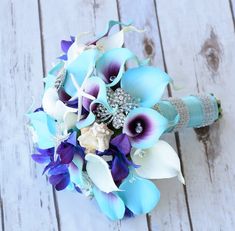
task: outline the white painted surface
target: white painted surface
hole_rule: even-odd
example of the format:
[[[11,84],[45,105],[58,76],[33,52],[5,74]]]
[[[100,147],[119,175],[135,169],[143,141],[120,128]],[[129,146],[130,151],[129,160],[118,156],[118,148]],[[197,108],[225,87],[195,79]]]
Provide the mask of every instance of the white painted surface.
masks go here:
[[[232,4],[227,0],[175,0],[139,0],[135,1],[123,0],[69,0],[47,0],[33,1],[25,0],[17,1],[0,0],[0,119],[1,123],[0,154],[0,230],[9,231],[53,230],[57,231],[92,230],[148,230],[147,219],[143,216],[118,222],[111,222],[100,213],[95,203],[76,193],[65,192],[53,193],[52,188],[41,175],[41,169],[29,158],[32,150],[31,138],[25,126],[26,119],[24,115],[31,103],[31,96],[35,97],[36,105],[40,106],[40,97],[42,93],[43,66],[47,72],[60,52],[60,40],[82,31],[91,31],[92,35],[103,30],[108,20],[119,18],[123,21],[133,20],[136,27],[148,29],[145,34],[131,33],[127,35],[125,45],[142,57],[152,56],[152,64],[164,69],[175,79],[176,85],[185,87],[179,91],[173,91],[173,96],[181,96],[200,92],[214,92],[222,101],[224,112],[224,118],[208,130],[202,129],[196,133],[191,129],[180,132],[177,146],[173,134],[163,137],[180,150],[186,181],[186,189],[175,179],[156,182],[161,191],[162,198],[158,206],[148,218],[149,230],[206,230],[233,230],[235,225],[235,200],[234,195],[235,189],[234,118],[235,108],[234,103],[235,93],[234,89],[235,57],[235,47],[234,24],[232,16]]]
[[[165,58],[169,74],[173,76],[177,84],[184,88],[180,91],[174,91],[173,96],[181,96],[191,93],[213,92],[222,102],[224,115],[222,120],[210,127],[210,130],[204,129],[197,130],[197,133],[191,129],[180,132],[180,144],[181,154],[183,159],[186,182],[186,189],[188,196],[190,211],[194,230],[233,230],[235,226],[235,200],[234,193],[235,189],[234,178],[235,174],[234,133],[235,129],[234,122],[235,117],[234,114],[235,108],[234,103],[235,93],[234,89],[235,83],[234,75],[235,71],[235,51],[234,53],[235,39],[232,18],[228,1],[216,1],[212,0],[202,1],[173,1],[157,1],[158,5],[159,18]],[[170,20],[175,23],[169,23],[169,14]]]

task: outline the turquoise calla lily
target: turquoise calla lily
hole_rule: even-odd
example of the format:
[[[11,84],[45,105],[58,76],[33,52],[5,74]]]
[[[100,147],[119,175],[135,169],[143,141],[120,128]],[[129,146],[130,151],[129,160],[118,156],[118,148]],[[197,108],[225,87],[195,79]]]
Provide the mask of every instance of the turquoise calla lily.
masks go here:
[[[38,147],[42,149],[46,149],[51,148],[55,146],[55,145],[56,123],[54,119],[49,116],[43,111],[41,111],[37,112],[31,113],[27,115],[30,119],[31,125],[33,128],[37,138],[37,143]]]
[[[121,87],[128,93],[133,97],[138,98],[140,101],[140,106],[145,107],[151,107],[155,105],[160,99],[167,85],[171,80],[171,78],[164,72],[157,68],[150,66],[139,66],[141,67],[132,68],[127,70],[123,75],[121,79]]]
[[[64,64],[64,63],[65,62],[61,61],[55,65],[48,73],[46,77],[44,78],[45,86],[44,91],[45,91],[50,88],[53,87],[54,87],[56,79],[57,79],[57,75],[59,71],[63,68]]]
[[[136,215],[140,215],[142,214],[149,213],[157,204],[160,198],[160,192],[154,184],[149,180],[144,179],[137,176],[132,173],[129,174],[129,175],[122,183],[119,187],[121,191],[118,191],[118,194],[128,208],[130,210]]]
[[[125,48],[116,48],[111,50],[104,53],[98,60],[96,64],[96,69],[98,73],[98,74],[109,87],[116,85],[120,80],[122,76],[125,69],[125,64],[128,60],[132,59],[136,59],[138,61],[135,55],[129,50]]]
[[[124,203],[117,193],[113,192],[107,193],[100,191],[97,187],[93,187],[93,190],[94,196],[101,210],[109,219],[114,220],[118,220],[123,218],[124,216],[125,211],[125,207]]]
[[[71,78],[71,75],[73,75],[78,85],[80,86],[83,84],[84,80],[87,76],[87,75],[92,74],[93,68],[95,67],[95,63],[98,57],[99,53],[100,52],[96,49],[90,49],[83,51],[75,60],[66,67],[67,73],[66,78],[64,84],[64,88],[66,92],[67,93],[71,96],[73,97],[76,93],[76,89],[73,82]]]
[[[82,176],[82,172],[83,162],[84,162],[80,155],[76,154],[75,154],[72,161],[69,165],[68,169],[70,174],[70,178],[71,182],[72,182],[76,185],[80,186],[80,188],[83,184]]]

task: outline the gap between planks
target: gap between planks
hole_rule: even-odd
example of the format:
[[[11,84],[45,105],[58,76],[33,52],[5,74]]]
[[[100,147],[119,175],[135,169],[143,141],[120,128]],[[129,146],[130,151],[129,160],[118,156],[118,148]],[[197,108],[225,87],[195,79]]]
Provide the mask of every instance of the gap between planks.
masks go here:
[[[168,73],[167,66],[166,62],[165,57],[164,49],[162,41],[161,29],[159,21],[159,18],[157,6],[157,0],[154,0],[155,9],[157,21],[159,36],[162,53],[164,69],[165,69],[166,73]],[[182,159],[182,154],[180,144],[180,137],[178,132],[175,132],[175,139],[177,150],[177,152],[179,156],[181,167],[182,172],[183,176],[185,176],[184,165]],[[186,206],[188,215],[189,223],[191,231],[193,231],[193,227],[191,215],[188,198],[188,196],[187,187],[185,183],[183,186],[185,199]],[[171,86],[168,84],[167,88],[169,97],[172,97],[172,93]]]
[[[44,78],[46,74],[45,59],[44,44],[43,31],[43,22],[42,15],[41,4],[40,0],[37,0],[38,8],[38,16],[39,24],[40,34],[41,56],[42,70],[43,76]],[[59,212],[58,201],[55,190],[52,185],[52,188],[53,202],[54,204],[55,212],[57,227],[58,231],[61,231],[61,227],[60,218]]]

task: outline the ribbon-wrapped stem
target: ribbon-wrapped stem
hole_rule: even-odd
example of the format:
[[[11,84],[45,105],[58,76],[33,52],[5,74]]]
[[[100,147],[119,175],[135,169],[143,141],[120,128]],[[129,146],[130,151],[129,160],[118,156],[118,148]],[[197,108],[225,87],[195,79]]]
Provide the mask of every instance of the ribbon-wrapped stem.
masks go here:
[[[216,99],[215,95],[209,94],[203,95],[191,95],[186,97],[178,98],[172,98],[164,99],[154,106],[154,108],[169,120],[169,127],[167,131],[168,132],[176,131],[180,130],[185,127],[196,128],[207,126],[211,124],[221,117],[221,110],[220,101]]]

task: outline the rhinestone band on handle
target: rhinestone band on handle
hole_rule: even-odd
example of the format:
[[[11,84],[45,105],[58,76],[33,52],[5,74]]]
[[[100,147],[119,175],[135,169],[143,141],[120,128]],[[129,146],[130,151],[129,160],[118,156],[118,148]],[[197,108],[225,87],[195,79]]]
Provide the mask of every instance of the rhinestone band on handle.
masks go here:
[[[193,95],[185,97],[179,98],[171,98],[165,99],[161,101],[153,107],[157,110],[157,111],[167,118],[169,122],[169,128],[166,132],[173,132],[178,131],[186,127],[197,128],[206,126],[211,124],[215,121],[220,117],[220,105],[217,99],[213,95],[207,94],[209,95]]]
[[[202,109],[204,117],[203,118],[203,122],[201,126],[199,127],[203,127],[212,124],[215,120],[216,117],[218,117],[218,105],[214,104],[211,100],[211,98],[207,95],[196,95],[194,96],[199,98],[202,103]]]

